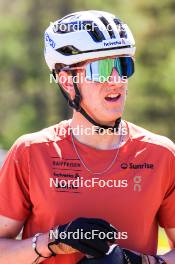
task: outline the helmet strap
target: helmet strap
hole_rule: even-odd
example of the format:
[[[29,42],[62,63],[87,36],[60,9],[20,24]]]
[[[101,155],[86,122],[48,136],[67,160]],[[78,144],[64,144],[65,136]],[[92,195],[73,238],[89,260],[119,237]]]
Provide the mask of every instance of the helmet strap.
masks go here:
[[[69,97],[60,84],[59,85],[61,89],[61,91],[63,95],[68,102],[69,106],[76,110],[76,111],[81,113],[87,120],[95,126],[97,127],[96,132],[99,133],[100,133],[100,130],[104,130],[110,129],[113,133],[118,131],[119,125],[121,121],[121,117],[120,117],[117,119],[116,120],[114,126],[109,126],[98,123],[89,115],[87,113],[80,105],[82,98],[82,97],[79,90],[76,82],[73,83],[75,92],[75,97],[72,101]],[[72,73],[73,78],[74,77],[76,77],[76,73],[74,70]],[[56,77],[55,74],[54,70],[52,73],[53,73],[54,78]]]

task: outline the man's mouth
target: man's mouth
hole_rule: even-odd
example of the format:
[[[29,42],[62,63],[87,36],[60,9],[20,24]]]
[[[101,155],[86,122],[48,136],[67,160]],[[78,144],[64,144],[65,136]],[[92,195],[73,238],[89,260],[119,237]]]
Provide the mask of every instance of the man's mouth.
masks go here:
[[[117,94],[111,94],[106,96],[105,99],[106,101],[111,102],[116,102],[121,96],[121,94],[119,93],[115,93]]]

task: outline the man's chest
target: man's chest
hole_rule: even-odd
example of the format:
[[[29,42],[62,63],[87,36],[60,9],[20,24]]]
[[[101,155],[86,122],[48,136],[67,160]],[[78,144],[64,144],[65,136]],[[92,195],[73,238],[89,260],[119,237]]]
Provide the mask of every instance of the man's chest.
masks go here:
[[[69,151],[63,151],[59,149],[59,153],[53,148],[43,154],[43,152],[38,153],[37,158],[31,160],[30,172],[31,184],[30,188],[31,194],[31,199],[34,206],[33,210],[37,209],[37,214],[41,216],[45,214],[47,208],[52,212],[56,219],[60,218],[60,222],[64,222],[79,216],[104,217],[110,218],[112,222],[117,222],[123,225],[123,219],[130,219],[134,224],[136,214],[142,220],[149,215],[155,216],[160,205],[162,198],[163,170],[161,170],[162,164],[155,158],[151,155],[141,152],[132,154],[121,153],[113,166],[107,173],[91,173],[85,168],[82,162],[70,148]],[[93,162],[89,162],[96,159],[96,157],[91,156],[88,161],[95,171],[103,171],[108,162],[106,163],[104,157],[99,158]],[[89,156],[86,153],[85,157]]]

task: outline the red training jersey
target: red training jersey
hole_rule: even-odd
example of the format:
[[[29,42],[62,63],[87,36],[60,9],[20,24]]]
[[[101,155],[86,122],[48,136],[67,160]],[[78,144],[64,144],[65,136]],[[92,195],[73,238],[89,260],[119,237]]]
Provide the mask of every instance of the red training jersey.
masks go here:
[[[125,144],[120,147],[116,161],[112,168],[104,174],[95,175],[87,171],[78,157],[74,149],[69,131],[69,120],[32,134],[25,135],[19,138],[12,147],[2,167],[0,175],[0,214],[10,218],[25,222],[23,235],[23,239],[30,237],[39,232],[45,232],[57,225],[64,224],[78,217],[92,217],[105,219],[117,228],[121,232],[117,242],[123,247],[147,254],[155,254],[157,249],[158,231],[158,225],[165,228],[175,228],[175,164],[174,160],[175,152],[174,144],[168,138],[154,134],[131,123],[125,121],[129,130],[129,138]],[[94,171],[103,171],[110,163],[116,154],[116,150],[101,150],[90,147],[75,140],[76,147],[86,165]],[[47,264],[74,264],[83,256],[79,253],[65,255],[58,255],[43,262]],[[92,187],[83,186],[83,181],[95,179],[96,184]],[[80,180],[78,187],[69,180]],[[110,187],[104,185],[110,179]],[[59,131],[64,128],[65,134]],[[62,180],[63,185],[57,184]],[[114,181],[116,186],[111,186]]]

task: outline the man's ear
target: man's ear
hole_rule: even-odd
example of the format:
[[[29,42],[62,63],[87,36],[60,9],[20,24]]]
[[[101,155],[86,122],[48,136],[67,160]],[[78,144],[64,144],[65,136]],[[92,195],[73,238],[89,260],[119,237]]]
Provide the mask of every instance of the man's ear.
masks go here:
[[[57,75],[57,77],[59,81],[59,83],[63,89],[64,89],[66,93],[68,93],[72,101],[75,97],[75,92],[73,83],[72,76],[71,74],[65,71],[60,71]]]

